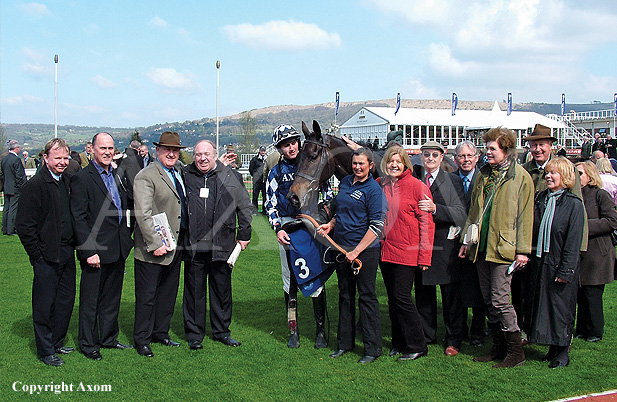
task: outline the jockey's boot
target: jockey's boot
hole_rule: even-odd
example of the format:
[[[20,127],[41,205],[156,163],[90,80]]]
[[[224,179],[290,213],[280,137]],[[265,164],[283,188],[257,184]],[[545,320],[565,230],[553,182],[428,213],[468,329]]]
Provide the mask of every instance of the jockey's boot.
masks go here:
[[[290,348],[299,348],[299,333],[297,325],[297,299],[294,297],[290,297],[289,294],[285,293],[286,305],[287,305],[288,325],[290,331],[290,335],[289,340],[287,346]]]
[[[316,337],[314,346],[316,349],[325,348],[327,347],[327,342],[325,334],[326,306],[326,300],[325,287],[320,294],[316,297],[312,297],[313,303],[314,314],[316,326]]]

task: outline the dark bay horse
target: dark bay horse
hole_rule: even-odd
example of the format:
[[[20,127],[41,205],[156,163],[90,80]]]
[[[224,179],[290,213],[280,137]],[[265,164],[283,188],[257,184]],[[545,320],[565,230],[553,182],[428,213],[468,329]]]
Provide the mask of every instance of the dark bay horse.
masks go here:
[[[351,165],[352,151],[343,140],[334,136],[322,133],[318,122],[313,120],[313,131],[310,131],[306,124],[302,121],[302,130],[305,140],[298,156],[298,165],[294,180],[287,197],[293,206],[304,210],[310,205],[317,205],[312,203],[313,197],[318,197],[321,186],[334,175],[340,180],[346,176],[352,174]]]

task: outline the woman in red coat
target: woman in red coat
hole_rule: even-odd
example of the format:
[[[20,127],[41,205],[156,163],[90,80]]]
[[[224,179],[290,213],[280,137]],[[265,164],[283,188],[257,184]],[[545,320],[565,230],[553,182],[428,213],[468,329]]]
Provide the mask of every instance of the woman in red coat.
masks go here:
[[[389,356],[400,354],[399,360],[414,360],[427,354],[428,350],[419,314],[410,294],[413,286],[415,266],[425,270],[431,265],[431,260],[435,227],[430,213],[421,211],[418,207],[418,201],[432,198],[430,191],[424,183],[412,176],[412,165],[405,149],[399,146],[393,146],[386,151],[381,163],[381,168],[388,176],[379,179],[388,202],[389,208],[386,218],[380,265],[387,292],[392,331],[392,349]]]

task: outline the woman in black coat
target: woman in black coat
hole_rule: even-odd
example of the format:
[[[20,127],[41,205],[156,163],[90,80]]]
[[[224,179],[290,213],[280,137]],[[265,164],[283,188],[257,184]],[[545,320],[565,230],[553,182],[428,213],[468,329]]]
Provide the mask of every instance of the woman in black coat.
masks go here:
[[[617,228],[617,212],[615,204],[610,194],[602,189],[602,181],[595,165],[591,161],[577,163],[576,167],[580,174],[583,199],[588,217],[589,239],[588,248],[586,252],[581,253],[580,270],[580,286],[578,292],[578,310],[576,327],[577,337],[583,338],[590,342],[597,342],[602,338],[604,325],[603,304],[602,298],[605,285],[613,281],[616,253],[611,238],[611,232]]]
[[[579,251],[583,235],[584,207],[581,200],[569,191],[575,183],[575,167],[564,157],[557,157],[550,160],[545,168],[547,189],[537,194],[534,211],[534,244],[536,248],[532,255],[528,285],[530,300],[528,314],[529,321],[526,330],[530,342],[551,345],[545,359],[550,361],[549,368],[566,367],[569,363],[569,346],[571,342],[575,318],[576,299],[578,287]]]

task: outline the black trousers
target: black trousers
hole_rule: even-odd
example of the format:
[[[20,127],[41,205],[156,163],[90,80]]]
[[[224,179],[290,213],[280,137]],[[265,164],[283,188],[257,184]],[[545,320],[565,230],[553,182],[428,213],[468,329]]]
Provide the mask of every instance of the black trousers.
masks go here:
[[[168,338],[171,319],[173,315],[178,289],[181,264],[181,251],[177,250],[171,265],[162,265],[135,260],[135,312],[134,341],[137,346],[146,345],[152,341],[156,341]]]
[[[421,318],[411,296],[414,279],[414,267],[384,262],[380,262],[381,271],[388,296],[388,303],[392,332],[392,347],[404,353],[416,353],[425,352],[428,350],[422,326]]]
[[[231,323],[232,307],[231,269],[225,261],[212,261],[212,252],[198,252],[191,261],[185,261],[184,272],[184,286],[183,305],[184,325],[186,336],[188,341],[196,340],[201,342],[205,336],[206,306],[206,298],[207,294],[210,304],[210,321],[213,338],[219,339],[230,335],[229,327]]]
[[[100,268],[95,268],[88,265],[86,261],[79,261],[82,270],[80,286],[79,325],[79,347],[82,352],[89,353],[99,350],[101,346],[115,346],[119,332],[118,320],[124,275],[125,260],[121,259],[113,263],[107,264],[101,264]]]
[[[576,333],[585,337],[595,337],[602,338],[604,325],[603,303],[602,299],[605,285],[585,285],[579,287],[577,302],[578,303]]]
[[[446,331],[445,336],[445,341],[447,346],[461,347],[463,337],[464,321],[465,316],[462,302],[460,285],[457,281],[452,283],[439,285],[441,290],[443,315],[443,319]],[[437,343],[437,308],[436,285],[424,285],[416,282],[415,287],[416,305],[419,313],[422,319],[422,325],[427,343]]]
[[[39,356],[46,356],[56,353],[55,349],[64,346],[64,340],[66,336],[74,304],[76,287],[76,270],[74,250],[72,246],[63,246],[60,250],[60,263],[52,263],[41,259],[37,261],[31,261],[34,271],[34,275],[32,291],[32,311],[37,352]]]
[[[265,191],[265,185],[263,179],[261,179],[256,182],[253,182],[253,184],[252,203],[255,209],[255,213],[259,211],[258,206],[258,201],[260,193],[261,193],[262,197],[262,208],[265,212],[265,200],[266,196]]]
[[[363,337],[365,355],[380,356],[382,352],[382,338],[379,305],[375,291],[376,275],[380,254],[380,247],[366,249],[358,257],[363,263],[359,275],[354,275],[349,263],[335,263],[338,280],[339,294],[339,317],[337,341],[338,349],[353,350],[355,343],[355,335],[356,321],[355,317],[356,305],[356,287],[359,295],[358,300],[361,330]]]
[[[16,234],[15,221],[16,221],[17,209],[20,194],[18,192],[13,195],[5,194],[4,197],[5,202],[3,209],[3,215],[2,228],[3,234],[10,234],[8,235]]]

